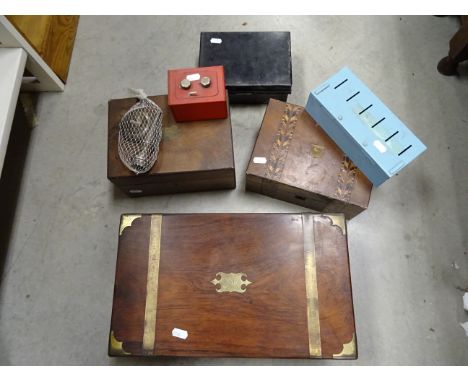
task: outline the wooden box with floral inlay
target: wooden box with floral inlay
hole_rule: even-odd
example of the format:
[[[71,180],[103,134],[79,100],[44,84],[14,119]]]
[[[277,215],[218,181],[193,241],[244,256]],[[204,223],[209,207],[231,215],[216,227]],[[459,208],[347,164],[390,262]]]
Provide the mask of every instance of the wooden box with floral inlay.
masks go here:
[[[349,219],[366,209],[368,205],[372,187],[371,183],[346,156],[334,142],[305,110],[299,106],[271,99],[267,107],[246,173],[246,189],[255,192],[323,212],[342,212]]]
[[[343,214],[163,214],[123,215],[121,220],[109,345],[109,356],[163,356],[297,358],[356,359],[357,351],[345,219]]]

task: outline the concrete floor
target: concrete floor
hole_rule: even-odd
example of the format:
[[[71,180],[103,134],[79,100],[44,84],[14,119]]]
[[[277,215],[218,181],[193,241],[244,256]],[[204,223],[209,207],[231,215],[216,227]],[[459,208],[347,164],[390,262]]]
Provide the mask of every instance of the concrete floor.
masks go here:
[[[293,365],[468,364],[468,340],[458,322],[468,321],[468,313],[462,307],[462,290],[468,289],[468,106],[468,69],[461,78],[446,78],[436,72],[437,61],[447,53],[449,39],[458,27],[454,18],[418,17],[81,17],[69,78],[64,94],[40,94],[38,105],[38,127],[30,132],[18,112],[1,183],[2,216],[0,258],[4,268],[0,290],[0,364],[94,365],[153,364]],[[106,179],[107,100],[128,96],[127,87],[143,87],[148,94],[166,94],[166,69],[197,65],[200,30],[290,30],[292,34],[293,70],[293,91],[289,102],[305,105],[309,90],[346,64],[428,145],[428,151],[404,171],[373,192],[369,209],[348,223],[349,244],[359,359],[351,362],[300,360],[193,359],[120,360],[106,357],[112,300],[119,218],[123,212],[276,212],[303,211],[299,207],[245,191],[244,171],[266,106],[231,107],[238,185],[236,190],[128,199]]]

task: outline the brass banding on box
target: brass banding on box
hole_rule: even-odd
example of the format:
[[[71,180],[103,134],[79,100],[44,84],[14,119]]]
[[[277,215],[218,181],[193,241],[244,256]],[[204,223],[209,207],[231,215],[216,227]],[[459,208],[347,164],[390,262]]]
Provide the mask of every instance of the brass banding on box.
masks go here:
[[[315,251],[314,224],[314,215],[313,214],[302,214],[303,227],[304,245],[305,276],[307,305],[308,334],[309,340],[309,353],[311,358],[321,358],[321,352],[320,323],[319,316],[319,303],[317,281],[317,273]]]
[[[115,356],[122,355],[131,355],[130,353],[125,351],[123,348],[123,342],[119,341],[116,339],[114,331],[111,331],[109,339],[109,352],[110,354]]]
[[[353,335],[351,341],[347,343],[343,344],[343,348],[341,352],[337,354],[333,354],[333,358],[336,359],[355,359],[357,355],[356,346],[355,334],[353,332]]]
[[[125,228],[130,227],[135,220],[141,217],[141,215],[123,215],[121,219],[121,222],[119,231],[119,235],[123,235],[122,234],[125,229]]]
[[[154,349],[155,339],[157,312],[157,305],[158,283],[159,273],[160,251],[162,220],[162,215],[151,215],[150,237],[148,263],[146,297],[143,342],[143,350],[147,352],[152,353]]]
[[[325,214],[322,216],[326,217],[331,220],[332,226],[334,226],[338,227],[343,235],[346,235],[346,222],[343,215],[339,214]]]

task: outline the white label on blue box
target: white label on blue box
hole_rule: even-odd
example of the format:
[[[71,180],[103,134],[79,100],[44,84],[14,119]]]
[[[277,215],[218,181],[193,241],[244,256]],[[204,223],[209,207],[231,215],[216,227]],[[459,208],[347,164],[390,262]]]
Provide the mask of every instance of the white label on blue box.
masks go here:
[[[386,146],[381,142],[379,140],[375,140],[373,143],[374,147],[382,154],[386,152],[387,150]]]

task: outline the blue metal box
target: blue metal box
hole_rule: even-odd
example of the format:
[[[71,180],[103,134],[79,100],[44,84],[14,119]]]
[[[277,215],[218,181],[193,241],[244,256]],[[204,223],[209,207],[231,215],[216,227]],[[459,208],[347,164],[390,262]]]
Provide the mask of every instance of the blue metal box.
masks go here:
[[[345,67],[311,92],[306,107],[307,112],[312,116],[345,153],[368,178],[377,187],[412,161],[427,148],[349,69]]]

